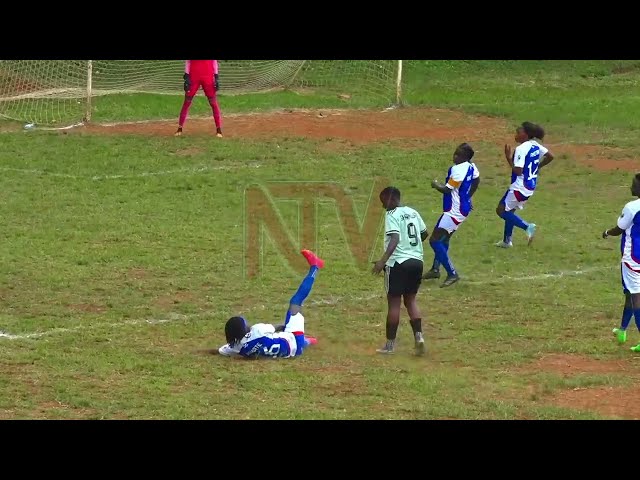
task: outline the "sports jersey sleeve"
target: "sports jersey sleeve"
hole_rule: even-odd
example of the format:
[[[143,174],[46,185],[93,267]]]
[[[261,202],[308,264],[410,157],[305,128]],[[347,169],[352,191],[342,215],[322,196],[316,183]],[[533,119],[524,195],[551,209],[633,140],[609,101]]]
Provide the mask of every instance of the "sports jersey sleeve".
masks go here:
[[[219,67],[218,62],[217,60],[212,60],[213,64],[213,69],[214,75],[218,75],[219,71]]]
[[[631,211],[631,209],[627,206],[625,206],[619,218],[618,217],[617,225],[620,229],[625,230],[629,229],[633,223],[634,216]]]
[[[514,155],[514,161],[513,166],[515,167],[524,168],[526,156],[529,147],[525,143],[516,148]]]
[[[387,214],[385,220],[385,234],[388,235],[395,233],[399,234],[400,232],[400,227],[397,220],[392,214],[388,213]]]
[[[191,60],[186,60],[185,63],[185,72],[186,74],[190,74]]]
[[[479,169],[478,168],[476,164],[472,164],[473,166],[473,174],[472,179],[476,180],[475,179],[480,177]]]
[[[538,143],[540,151],[540,156],[542,157],[547,154],[549,150],[544,146]]]
[[[448,181],[446,185],[449,189],[459,188],[463,181],[464,181],[467,169],[463,164],[454,165],[451,169],[451,173]]]

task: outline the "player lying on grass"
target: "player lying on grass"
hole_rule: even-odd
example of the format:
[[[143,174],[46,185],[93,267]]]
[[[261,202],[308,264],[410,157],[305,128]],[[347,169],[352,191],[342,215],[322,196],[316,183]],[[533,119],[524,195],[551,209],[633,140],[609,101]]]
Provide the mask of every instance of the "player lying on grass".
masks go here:
[[[537,179],[539,170],[551,162],[554,158],[551,152],[540,143],[544,137],[545,133],[543,128],[530,122],[524,122],[516,130],[515,141],[521,144],[512,152],[511,146],[505,144],[505,157],[512,171],[510,187],[501,199],[496,210],[497,215],[505,221],[503,240],[495,244],[502,248],[512,247],[512,236],[514,226],[525,230],[530,246],[536,231],[536,225],[532,223],[527,223],[514,212],[518,209],[523,209],[526,202],[533,195],[537,185]]]
[[[301,312],[302,304],[311,291],[317,271],[324,267],[324,261],[308,250],[301,250],[310,265],[310,270],[291,299],[286,315],[284,325],[276,327],[270,324],[260,323],[250,326],[244,318],[239,316],[231,317],[226,323],[225,328],[226,344],[219,348],[218,353],[225,356],[233,356],[243,358],[257,358],[261,357],[282,358],[294,357],[301,355],[306,347],[317,343],[315,338],[305,336],[304,318]]]
[[[425,352],[425,343],[422,330],[421,313],[416,301],[416,296],[420,287],[423,270],[423,243],[428,237],[427,227],[419,213],[412,208],[401,204],[401,192],[397,187],[388,186],[380,193],[379,198],[386,211],[384,241],[385,251],[382,257],[373,266],[372,273],[378,274],[384,269],[385,273],[384,281],[388,305],[386,325],[386,344],[376,352],[383,354],[393,354],[403,300],[409,316],[415,342],[415,353],[422,356]]]
[[[463,143],[457,147],[453,155],[453,161],[454,165],[450,167],[444,185],[436,180],[432,180],[431,187],[443,194],[443,212],[436,224],[430,239],[430,245],[434,252],[435,256],[431,269],[424,275],[423,279],[436,279],[440,277],[439,268],[442,264],[447,272],[447,278],[440,287],[447,287],[458,281],[459,277],[448,255],[450,237],[456,232],[460,225],[467,217],[473,208],[471,199],[478,187],[480,181],[478,168],[472,161],[475,152],[468,143]]]
[[[218,137],[222,137],[222,125],[221,114],[217,99],[217,92],[220,88],[219,79],[218,60],[187,60],[185,65],[184,82],[184,86],[185,96],[179,117],[179,124],[175,136],[181,136],[185,122],[194,97],[201,86],[205,94],[211,107]]]
[[[640,172],[633,177],[631,189],[631,194],[639,199],[628,202],[623,209],[616,226],[603,232],[603,238],[622,235],[621,242],[621,273],[623,292],[625,296],[625,301],[620,328],[614,328],[613,332],[621,344],[627,341],[627,329],[633,316],[635,319],[635,323],[640,332]],[[640,352],[640,343],[630,349],[635,352]]]

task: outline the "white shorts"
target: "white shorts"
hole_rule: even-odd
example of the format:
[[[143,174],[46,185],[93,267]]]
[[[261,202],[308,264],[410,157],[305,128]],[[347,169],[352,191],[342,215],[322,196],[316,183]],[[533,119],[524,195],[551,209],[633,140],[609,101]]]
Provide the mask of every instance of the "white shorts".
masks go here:
[[[634,294],[640,294],[640,271],[632,269],[623,262],[621,265],[621,274],[623,289],[623,291],[626,295],[627,293]]]
[[[461,217],[455,218],[451,215],[447,213],[443,213],[437,222],[435,226],[434,230],[437,228],[441,228],[445,230],[450,234],[454,232],[458,229],[460,224],[465,220],[464,216],[461,220]]]
[[[295,333],[300,333],[304,334],[305,328],[304,322],[305,320],[304,316],[299,312],[294,315],[290,315],[288,311],[287,316],[285,323],[285,327],[284,332]]]
[[[520,192],[509,188],[502,198],[500,202],[505,205],[505,211],[511,211],[517,209],[523,209],[526,202],[533,194],[532,192],[529,196],[526,196]]]

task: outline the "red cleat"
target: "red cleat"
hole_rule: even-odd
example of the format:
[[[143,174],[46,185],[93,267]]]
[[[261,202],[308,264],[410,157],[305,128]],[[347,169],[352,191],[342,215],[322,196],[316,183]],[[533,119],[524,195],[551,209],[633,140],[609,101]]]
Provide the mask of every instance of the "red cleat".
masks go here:
[[[307,260],[310,266],[315,266],[320,269],[324,267],[324,261],[317,256],[316,254],[309,250],[302,250],[301,252],[302,254]]]
[[[318,342],[316,338],[315,337],[305,336],[305,341],[306,341],[308,345],[316,345]]]

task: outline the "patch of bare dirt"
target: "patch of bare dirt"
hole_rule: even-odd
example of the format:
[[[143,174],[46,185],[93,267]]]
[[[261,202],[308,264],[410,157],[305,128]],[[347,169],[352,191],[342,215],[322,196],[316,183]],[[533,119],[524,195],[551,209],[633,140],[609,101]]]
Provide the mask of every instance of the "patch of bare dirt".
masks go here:
[[[640,402],[637,401],[640,396],[640,386],[634,386],[632,387],[611,387],[579,388],[563,391],[554,396],[552,400],[553,404],[558,406],[585,411],[591,411],[596,412],[603,416],[621,419],[640,419]]]
[[[582,374],[606,374],[623,373],[627,375],[640,375],[640,362],[636,361],[632,358],[625,360],[599,360],[584,356],[568,354],[550,354],[542,357],[532,364],[525,366],[527,372],[550,372],[565,376],[572,376]]]
[[[597,145],[581,144],[565,144],[556,146],[550,144],[550,146],[556,154],[565,154],[580,164],[586,165],[596,170],[603,171],[617,170],[621,171],[634,172],[640,171],[640,158],[634,158],[633,152],[621,148]]]
[[[457,112],[435,109],[412,109],[408,108],[387,111],[349,110],[286,111],[256,115],[231,115],[225,118],[225,135],[230,138],[240,137],[247,138],[302,137],[320,139],[344,139],[360,145],[387,140],[423,138],[440,141],[480,141],[500,133],[501,139],[508,130],[505,121],[489,117],[472,116]],[[175,132],[175,121],[120,124],[110,126],[90,125],[75,130],[96,134],[170,136]],[[182,138],[186,138],[190,135],[214,134],[212,119],[191,119],[185,126]]]

